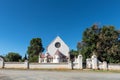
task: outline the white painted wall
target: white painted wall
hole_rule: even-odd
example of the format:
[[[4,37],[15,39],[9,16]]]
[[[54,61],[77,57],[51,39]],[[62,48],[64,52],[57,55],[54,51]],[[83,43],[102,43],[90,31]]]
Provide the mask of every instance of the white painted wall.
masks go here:
[[[108,64],[108,70],[120,70],[120,64]]]
[[[29,65],[24,62],[4,62],[4,69],[5,68],[21,69],[28,69],[28,65],[29,67],[29,69],[71,69],[71,63],[29,63]],[[106,69],[106,66],[105,68],[104,63],[100,63],[99,65],[99,69],[105,70],[120,70],[120,64],[108,64],[108,68]],[[73,69],[81,69],[78,63],[76,62],[75,62],[73,67],[75,68]],[[0,67],[1,68],[3,68],[3,67]]]
[[[27,67],[25,63],[23,62],[5,62],[4,64],[4,68],[19,68],[26,69]]]
[[[61,63],[62,64],[54,63],[44,63],[40,64],[38,63],[30,63],[29,68],[32,69],[69,69],[69,65],[66,63],[67,64],[63,64]]]
[[[3,68],[4,64],[4,61],[2,57],[0,57],[0,68]]]

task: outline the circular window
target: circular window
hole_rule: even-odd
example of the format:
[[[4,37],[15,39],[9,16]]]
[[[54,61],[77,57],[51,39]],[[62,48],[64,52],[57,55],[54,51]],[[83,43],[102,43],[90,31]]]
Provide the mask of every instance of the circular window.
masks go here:
[[[56,48],[58,48],[62,45],[58,42],[56,42],[55,45]]]

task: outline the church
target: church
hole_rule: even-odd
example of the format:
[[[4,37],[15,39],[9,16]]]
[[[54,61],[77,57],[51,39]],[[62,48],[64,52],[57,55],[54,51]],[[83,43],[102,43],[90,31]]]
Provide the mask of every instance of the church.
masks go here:
[[[45,53],[40,54],[39,57],[39,63],[55,63],[68,62],[69,60],[69,52],[70,50],[66,43],[58,36],[48,45],[48,46]]]

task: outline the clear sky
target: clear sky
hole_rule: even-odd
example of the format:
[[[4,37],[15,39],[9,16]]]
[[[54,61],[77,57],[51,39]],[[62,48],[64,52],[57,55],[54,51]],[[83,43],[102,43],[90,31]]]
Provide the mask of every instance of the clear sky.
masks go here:
[[[112,25],[116,26],[116,29],[120,29],[120,0],[0,0],[0,55],[4,55],[8,53],[9,52],[17,52],[24,56],[26,52],[29,45],[30,39],[38,37],[42,38],[44,48],[58,35],[63,39],[70,48],[71,49],[76,49],[77,42],[81,41],[83,32],[86,28],[91,26],[91,25],[96,23],[100,25]]]

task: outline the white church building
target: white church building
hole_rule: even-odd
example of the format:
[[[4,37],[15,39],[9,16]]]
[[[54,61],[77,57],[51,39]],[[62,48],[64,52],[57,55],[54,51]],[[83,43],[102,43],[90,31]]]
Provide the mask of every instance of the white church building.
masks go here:
[[[54,63],[67,62],[69,61],[69,52],[70,50],[66,43],[58,36],[48,45],[48,46],[45,53],[40,54],[39,59],[39,63]]]

